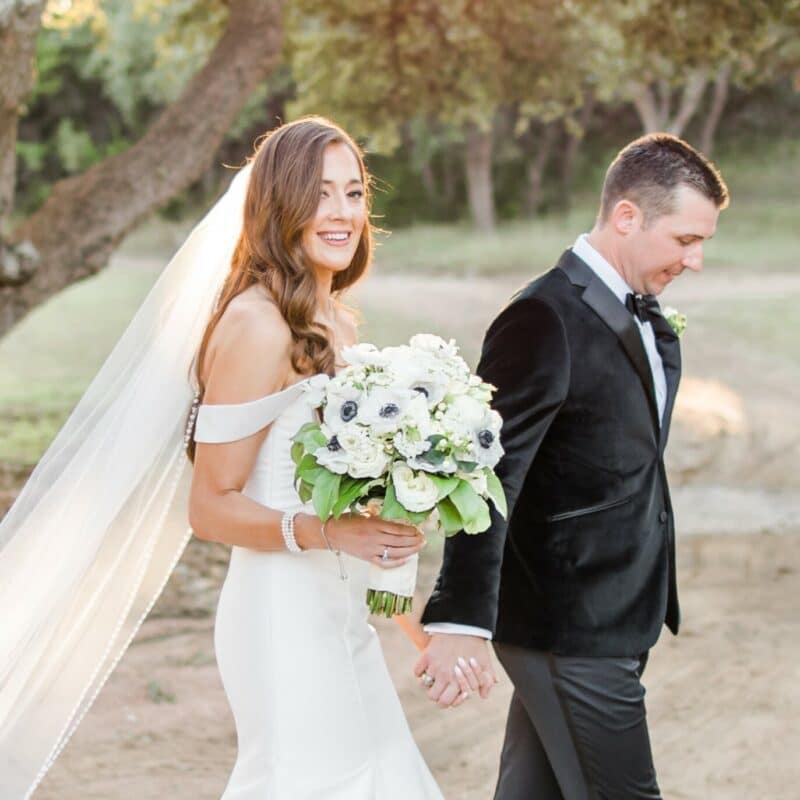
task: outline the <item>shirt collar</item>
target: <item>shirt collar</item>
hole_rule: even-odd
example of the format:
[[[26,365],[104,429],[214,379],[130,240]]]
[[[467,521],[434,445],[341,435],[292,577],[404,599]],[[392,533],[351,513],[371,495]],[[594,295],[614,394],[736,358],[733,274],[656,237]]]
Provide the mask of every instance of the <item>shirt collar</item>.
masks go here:
[[[590,267],[593,271],[624,305],[626,296],[633,291],[619,273],[588,241],[588,234],[584,233],[579,236],[572,247],[573,252]]]

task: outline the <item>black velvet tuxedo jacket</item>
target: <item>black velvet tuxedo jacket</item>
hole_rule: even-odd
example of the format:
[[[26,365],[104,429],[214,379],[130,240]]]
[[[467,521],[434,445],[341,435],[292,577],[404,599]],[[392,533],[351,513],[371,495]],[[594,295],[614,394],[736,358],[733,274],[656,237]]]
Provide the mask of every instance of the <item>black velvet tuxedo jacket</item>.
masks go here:
[[[674,525],[663,455],[680,374],[679,339],[662,316],[652,322],[664,367],[668,391],[663,424],[659,424],[652,374],[640,332],[631,313],[588,266],[569,249],[555,268],[521,290],[488,328],[477,372],[497,388],[493,405],[504,418],[501,440],[506,453],[497,467],[510,506],[508,523],[493,508],[491,529],[479,535],[458,534],[446,541],[442,569],[422,622],[451,622],[492,629],[495,641],[576,656],[639,656],[656,642],[663,622],[677,634],[680,616],[676,585]]]

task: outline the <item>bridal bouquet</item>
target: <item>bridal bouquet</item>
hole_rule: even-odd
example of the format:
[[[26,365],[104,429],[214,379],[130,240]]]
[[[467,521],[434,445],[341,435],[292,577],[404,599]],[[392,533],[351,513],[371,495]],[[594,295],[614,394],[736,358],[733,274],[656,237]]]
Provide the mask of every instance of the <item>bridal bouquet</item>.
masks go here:
[[[302,502],[312,501],[318,515],[323,521],[350,511],[379,508],[381,518],[418,525],[432,517],[440,531],[449,536],[462,530],[470,534],[484,532],[490,525],[488,499],[504,517],[507,512],[503,488],[493,469],[503,453],[499,439],[502,417],[488,405],[495,388],[471,373],[454,343],[429,334],[417,334],[405,345],[380,349],[368,343],[343,349],[346,366],[336,377],[319,376],[310,383],[308,397],[311,406],[320,410],[321,421],[305,424],[293,439],[292,457],[296,465],[296,485]],[[390,616],[409,612],[416,580],[417,556],[398,568],[386,571],[373,566],[366,600],[372,612]]]

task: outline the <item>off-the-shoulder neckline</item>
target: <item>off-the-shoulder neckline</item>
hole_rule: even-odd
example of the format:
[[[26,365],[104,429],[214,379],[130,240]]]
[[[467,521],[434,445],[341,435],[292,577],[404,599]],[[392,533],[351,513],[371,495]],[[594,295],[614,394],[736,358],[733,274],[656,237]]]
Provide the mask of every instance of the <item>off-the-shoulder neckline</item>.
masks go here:
[[[244,401],[237,403],[211,404],[200,404],[200,408],[219,408],[249,406],[260,403],[269,398],[274,398],[285,394],[304,384],[308,383],[313,379],[326,373],[316,373],[293,383],[283,389],[277,391],[263,396],[250,401]]]

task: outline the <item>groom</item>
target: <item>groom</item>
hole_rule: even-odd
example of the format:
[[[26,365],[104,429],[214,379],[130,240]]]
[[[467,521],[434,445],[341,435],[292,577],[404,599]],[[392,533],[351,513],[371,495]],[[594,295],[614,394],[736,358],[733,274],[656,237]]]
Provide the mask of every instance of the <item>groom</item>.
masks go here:
[[[492,676],[486,640],[492,637],[498,658],[514,684],[495,800],[629,800],[660,797],[650,749],[641,674],[663,624],[677,634],[680,616],[675,577],[675,532],[663,457],[680,374],[680,342],[655,299],[684,270],[701,271],[704,242],[714,234],[719,213],[728,203],[727,187],[713,165],[681,139],[655,133],[632,142],[620,152],[607,171],[596,225],[563,254],[556,267],[523,288],[494,320],[485,337],[478,373],[497,388],[493,405],[503,415],[502,443],[506,452],[497,469],[509,502],[508,524],[493,511],[491,530],[478,536],[458,535],[446,541],[442,569],[422,619],[433,638],[416,667],[434,701],[450,706],[460,691],[453,676],[459,657],[477,662],[476,669]]]

